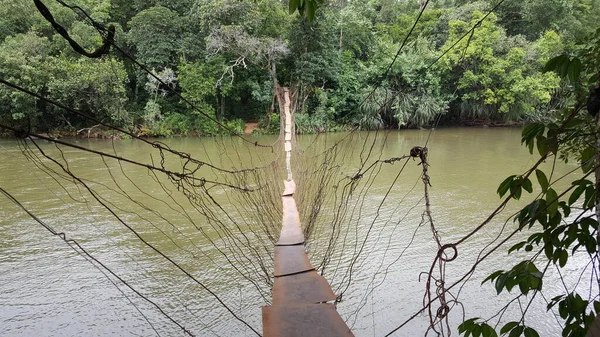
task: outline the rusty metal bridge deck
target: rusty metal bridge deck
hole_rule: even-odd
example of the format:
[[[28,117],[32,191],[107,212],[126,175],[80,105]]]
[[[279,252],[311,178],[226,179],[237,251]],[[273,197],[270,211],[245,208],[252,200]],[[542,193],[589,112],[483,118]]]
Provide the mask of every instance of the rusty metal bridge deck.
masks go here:
[[[344,336],[354,336],[338,313],[334,304],[328,303],[336,300],[336,296],[333,292],[329,284],[315,269],[311,264],[306,253],[304,245],[305,240],[301,227],[300,218],[294,198],[296,186],[292,178],[290,162],[293,132],[292,127],[293,123],[289,108],[289,93],[286,88],[281,88],[283,92],[281,96],[285,97],[285,104],[282,108],[285,116],[285,147],[288,177],[284,184],[284,191],[282,195],[283,213],[282,227],[279,240],[275,245],[275,257],[273,295],[272,305],[262,307],[263,337],[307,337],[324,336],[329,337]]]

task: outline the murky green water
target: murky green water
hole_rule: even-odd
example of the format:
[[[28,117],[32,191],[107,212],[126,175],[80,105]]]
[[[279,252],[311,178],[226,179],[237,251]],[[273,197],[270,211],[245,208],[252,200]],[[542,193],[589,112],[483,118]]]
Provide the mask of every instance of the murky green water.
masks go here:
[[[162,309],[196,335],[251,336],[252,332],[232,317],[206,289],[191,280],[142,243],[81,187],[43,172],[32,158],[27,159],[15,141],[0,141],[0,185],[50,226],[76,240],[92,255],[122,278],[106,277],[101,270],[23,213],[20,208],[2,197],[0,203],[0,336],[168,336],[183,335],[182,331],[124,285],[123,280],[159,305]],[[373,234],[369,238],[338,310],[358,336],[381,336],[402,323],[422,306],[425,284],[419,281],[419,274],[428,270],[435,253],[435,244],[428,226],[419,226],[423,210],[421,168],[416,161],[410,161],[394,185],[390,188],[401,167],[400,163],[382,167],[361,202],[360,222],[349,222],[343,233],[364,233],[373,218]],[[224,254],[218,249],[231,244],[216,227],[196,219],[193,211],[189,211],[192,221],[185,217],[184,199],[165,178],[151,176],[146,168],[116,162],[73,149],[64,149],[64,155],[71,170],[97,191],[101,201],[108,205],[139,234],[178,263],[252,326],[261,331],[261,305],[267,304],[250,280],[256,276],[243,257]],[[429,144],[432,213],[443,242],[454,242],[478,225],[501,202],[495,192],[499,183],[508,175],[522,173],[538,159],[519,146],[520,129],[436,129]],[[168,146],[227,169],[266,164],[276,156],[268,149],[256,149],[236,139],[190,139],[164,139]],[[495,297],[492,285],[480,286],[480,280],[490,272],[522,259],[525,255],[506,256],[505,249],[484,262],[460,293],[466,317],[493,315],[510,296]],[[508,208],[505,214],[460,247],[458,259],[448,264],[446,282],[450,283],[470,268],[483,246],[497,236],[510,212],[526,201]],[[77,140],[77,145],[147,163],[160,162],[155,150],[139,141],[98,141]],[[429,131],[391,132],[377,143],[378,157],[385,159],[406,154],[413,146],[425,144]],[[228,213],[245,228],[247,209],[216,187],[211,192],[222,207],[223,213],[213,215],[224,219]],[[344,274],[353,252],[339,249],[325,275],[336,292],[345,281]],[[310,153],[311,149],[324,148],[343,138],[343,134],[298,137],[298,145]],[[539,328],[541,335],[557,334],[557,321],[541,309],[532,309],[533,325]],[[361,133],[345,158],[348,174],[361,155],[360,141],[375,134]],[[428,321],[427,317],[420,316],[398,332],[398,337],[423,333]],[[325,230],[308,247],[310,257],[320,257]],[[40,149],[59,158],[60,154],[53,144],[41,142]],[[272,248],[264,241],[259,250],[268,266]],[[547,299],[562,289],[558,282],[547,282]],[[457,326],[463,315],[460,307],[455,307],[450,322]],[[248,269],[240,273],[228,263],[228,258],[239,259],[238,267]],[[180,167],[183,163],[166,156],[166,167]],[[558,164],[555,175],[565,173],[575,167]],[[276,140],[272,137],[253,137],[252,141],[270,143]],[[576,263],[562,272],[568,277],[578,267]],[[218,172],[206,170],[206,179],[218,178]],[[258,235],[249,234],[245,240],[264,240]],[[504,316],[505,321],[518,314],[511,311]],[[533,302],[545,308],[543,297]],[[269,289],[258,279],[259,287]],[[324,203],[324,213],[331,212]]]

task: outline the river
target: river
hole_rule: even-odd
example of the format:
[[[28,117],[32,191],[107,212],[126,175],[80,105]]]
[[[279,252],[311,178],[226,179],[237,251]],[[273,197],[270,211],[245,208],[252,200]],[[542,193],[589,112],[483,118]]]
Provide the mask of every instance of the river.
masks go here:
[[[212,290],[233,312],[261,331],[261,306],[267,304],[253,284],[245,277],[227,262],[227,256],[215,248],[231,244],[216,231],[199,222],[200,229],[187,224],[178,205],[181,195],[168,201],[162,180],[155,178],[144,167],[118,166],[114,160],[102,161],[98,156],[73,149],[64,149],[64,155],[70,169],[96,189],[102,201],[108,205],[149,242],[176,261],[200,281],[201,287],[141,242],[82,187],[40,170],[34,159],[25,157],[17,141],[1,140],[0,145],[0,185],[43,221],[78,242],[92,255],[197,336],[251,336],[252,332],[233,318],[203,286]],[[184,334],[150,303],[137,296],[119,280],[74,250],[29,217],[16,205],[2,196],[0,205],[0,335],[5,337],[28,336],[175,336]],[[348,223],[341,233],[360,236],[372,221],[373,228],[338,310],[357,336],[382,336],[401,324],[422,306],[425,285],[418,275],[428,269],[437,251],[428,225],[421,226],[423,188],[418,161],[409,160],[399,179],[390,187],[402,164],[383,165],[376,178],[369,181],[368,194],[359,199],[362,203],[360,221]],[[379,158],[385,159],[407,154],[413,146],[425,144],[429,136],[430,188],[432,217],[443,242],[454,242],[480,224],[500,203],[496,190],[500,182],[509,175],[523,173],[539,158],[520,146],[520,128],[447,128],[431,132],[424,130],[393,131],[376,142]],[[250,167],[269,162],[270,149],[261,149],[252,155],[252,147],[236,139],[175,138],[162,140],[167,146],[225,167]],[[527,258],[524,252],[506,254],[507,245],[482,264],[459,293],[465,317],[488,317],[496,313],[514,294],[497,296],[492,284],[480,285],[482,279],[491,272]],[[524,194],[523,200],[513,203],[497,218],[459,248],[459,258],[447,264],[447,285],[463,275],[471,266],[483,247],[498,235],[511,212],[526,204],[532,197]],[[108,141],[78,139],[76,145],[148,163],[161,161],[153,148],[137,140]],[[526,322],[537,328],[541,335],[559,335],[559,325],[551,313],[545,313],[545,298],[537,297]],[[352,250],[339,248],[324,275],[338,292],[347,280],[341,275],[351,262]],[[344,134],[298,136],[298,145],[308,153],[313,149],[323,149],[344,138]],[[214,191],[222,210],[242,223],[248,223],[238,199],[229,198],[216,187]],[[350,173],[361,153],[360,141],[375,135],[364,132],[357,135],[355,148],[346,153],[342,171]],[[423,335],[429,318],[419,315],[394,335],[401,336]],[[543,290],[547,300],[564,290],[555,268],[550,268]],[[310,258],[320,258],[327,230],[323,228],[307,246]],[[562,271],[567,283],[576,280],[582,262],[575,260]],[[454,330],[464,316],[460,305],[449,316]],[[38,142],[41,149],[57,158],[61,155],[52,143]],[[554,172],[557,177],[575,168],[574,164],[558,164]],[[518,316],[518,303],[500,321],[505,322]],[[250,137],[252,142],[273,143],[275,136]],[[265,246],[265,250],[259,250],[268,264],[272,247]],[[325,201],[323,213],[332,213]],[[248,235],[249,242],[259,235]],[[515,228],[510,220],[505,227]],[[121,190],[113,189],[118,182]]]

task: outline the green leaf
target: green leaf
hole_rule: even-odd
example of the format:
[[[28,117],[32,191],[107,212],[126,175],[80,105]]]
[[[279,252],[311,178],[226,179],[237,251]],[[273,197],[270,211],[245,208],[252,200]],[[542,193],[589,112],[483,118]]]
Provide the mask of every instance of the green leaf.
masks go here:
[[[482,330],[482,336],[485,337],[498,337],[498,336],[494,329],[489,325],[485,323],[483,323],[481,324]]]
[[[519,283],[519,289],[523,295],[527,295],[527,294],[529,290],[529,284],[523,280],[520,282]]]
[[[530,273],[533,275],[541,277],[541,274],[539,270],[533,262],[527,261],[526,260],[527,269],[529,272]]]
[[[547,208],[548,214],[552,217],[557,213],[558,207],[558,196],[555,190],[551,188],[548,188],[546,195]]]
[[[517,326],[518,326],[519,322],[515,321],[505,324],[501,329],[500,332],[502,334],[504,334],[512,330]]]
[[[570,58],[567,57],[566,61],[560,64],[558,68],[556,70],[560,77],[563,78],[567,78],[570,66],[571,61]]]
[[[536,218],[539,216],[539,212],[542,212],[546,210],[542,209],[540,210],[541,199],[537,199],[539,200],[535,200],[527,206],[524,210],[526,209],[529,216],[527,218],[530,222],[530,227],[532,226]],[[545,202],[544,205],[545,207]]]
[[[548,222],[547,205],[547,204],[546,200],[542,199],[538,199],[538,210],[536,214],[536,220],[544,227],[546,227]]]
[[[553,248],[552,244],[548,243],[546,245],[545,243],[544,249],[546,256],[549,259],[551,259],[553,255]]]
[[[307,11],[307,17],[310,22],[314,21],[315,16],[317,7],[317,5],[314,1],[316,0],[305,0],[306,7]]]
[[[585,192],[585,200],[583,206],[586,209],[591,209],[595,206],[596,200],[596,191],[594,187],[595,186],[587,186]]]
[[[548,145],[549,139],[545,138],[543,135],[539,135],[536,137],[537,147],[538,151],[540,155],[541,156],[545,155],[548,150]],[[531,149],[530,148],[530,153],[534,152]]]
[[[528,145],[530,153],[534,152],[533,151],[533,142],[536,137],[540,135],[543,135],[545,128],[544,124],[538,123],[533,123],[528,125],[523,129],[522,134],[521,143]]]
[[[532,183],[530,179],[525,179],[522,184],[522,188],[526,190],[527,192],[532,193],[533,191]]]
[[[568,206],[566,202],[562,201],[559,202],[559,207],[563,210],[564,216],[567,217],[569,216],[571,212],[571,208]]]
[[[596,219],[595,220],[594,216],[591,217],[587,217],[581,220],[583,226],[584,223],[588,226],[593,228],[594,230],[598,230],[598,223]]]
[[[556,138],[551,138],[553,139],[548,138],[547,140],[548,150],[552,153],[556,155],[558,151],[559,145],[559,144]]]
[[[524,330],[524,336],[527,337],[539,337],[539,335],[536,330],[532,329],[533,328],[526,327]]]
[[[492,281],[498,277],[503,271],[502,270],[498,270],[491,274],[482,281],[481,284],[483,284],[489,280]]]
[[[589,146],[581,152],[581,163],[583,172],[586,173],[590,171],[594,166],[594,160],[596,153],[596,152],[595,148]]]
[[[562,300],[565,296],[566,295],[560,295],[553,297],[550,302],[547,306],[547,310],[549,310],[551,309]]]
[[[568,254],[566,250],[561,250],[559,254],[559,260],[558,258],[559,264],[561,268],[565,266],[568,258]]]
[[[542,192],[546,192],[549,185],[548,179],[547,178],[544,172],[538,169],[536,169],[536,176],[542,190]]]
[[[567,64],[571,62],[569,58],[566,54],[562,54],[549,60],[545,65],[542,72],[546,72],[553,71],[558,73],[558,69],[562,68],[565,63]]]
[[[518,326],[512,330],[509,335],[509,337],[519,337],[522,333],[524,329],[524,326]]]
[[[530,289],[542,290],[542,280],[541,275],[539,278],[534,276],[535,277],[531,277],[529,281],[529,285]]]
[[[572,182],[572,185],[583,185],[585,186],[594,184],[589,180],[585,179],[580,179]]]
[[[556,264],[556,263],[558,260],[560,256],[560,252],[561,250],[562,249],[558,248],[554,250],[552,259],[551,261]]]
[[[510,191],[512,196],[515,200],[519,200],[521,196],[522,192],[522,184],[520,184],[521,178],[517,179],[512,181],[514,182],[511,182]]]
[[[511,184],[514,179],[515,175],[514,175],[507,177],[499,186],[497,192],[498,193],[500,197],[503,197],[510,188]]]
[[[507,279],[508,275],[506,274],[502,274],[496,279],[495,284],[495,288],[497,292],[497,294],[500,294],[505,286],[505,283]]]
[[[530,204],[528,207],[524,208],[520,211],[518,216],[516,220],[518,220],[519,224],[520,227],[524,225],[529,219],[530,218],[529,214],[531,213],[530,208],[534,207],[535,209],[537,206]]]
[[[512,246],[508,251],[509,255],[512,251],[518,250],[517,251],[521,249],[526,243],[527,242],[521,242],[519,243],[518,243]]]
[[[596,241],[593,237],[589,237],[587,241],[585,243],[586,249],[589,254],[593,254],[596,252],[597,248]]]
[[[576,224],[571,224],[567,232],[567,237],[565,241],[564,242],[565,248],[568,248],[577,238],[577,228]]]
[[[474,323],[478,318],[472,318],[470,319],[465,321],[461,324],[459,325],[458,329],[459,333],[467,332],[468,331],[469,333],[466,335],[470,334],[470,330],[471,331],[475,323]]]
[[[582,119],[578,118],[574,118],[566,124],[565,125],[565,129],[572,129],[586,122]]]
[[[569,311],[566,305],[565,305],[567,301],[562,301],[560,302],[559,303],[559,309],[558,307],[559,314],[561,317],[561,318],[565,319],[568,317]]]
[[[478,337],[480,336],[482,331],[481,326],[474,324],[473,328],[472,328],[471,332],[473,336],[474,337]]]
[[[530,140],[526,142],[527,147],[530,154],[533,154],[534,144],[534,142]],[[536,139],[540,138],[538,137],[540,136],[536,137]]]
[[[568,77],[572,84],[576,84],[580,76],[581,70],[581,66],[582,66],[581,62],[579,58],[575,57],[571,61],[568,68]]]
[[[293,14],[298,8],[300,4],[300,0],[290,0],[289,3],[289,14]]]
[[[579,185],[572,193],[570,197],[569,198],[568,204],[571,205],[573,205],[580,197],[583,193],[585,191],[586,187],[585,185]]]
[[[538,215],[537,220],[543,227],[546,227],[548,223],[548,217],[547,212],[543,212]],[[544,200],[544,206],[545,204],[545,200],[542,199],[543,202]]]

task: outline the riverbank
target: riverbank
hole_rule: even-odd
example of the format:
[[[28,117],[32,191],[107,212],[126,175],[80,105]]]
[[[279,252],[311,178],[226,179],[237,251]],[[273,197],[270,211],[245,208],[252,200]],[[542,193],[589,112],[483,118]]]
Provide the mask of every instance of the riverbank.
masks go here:
[[[116,140],[129,139],[133,136],[137,137],[152,138],[191,137],[214,136],[216,134],[204,134],[200,132],[178,133],[172,133],[168,136],[152,134],[145,126],[138,125],[134,129],[129,131],[131,135],[102,125],[95,125],[87,128],[76,129],[71,127],[63,128],[57,128],[51,131],[39,133],[34,133],[44,139],[79,138]],[[477,120],[464,120],[458,121],[456,120],[437,126],[442,128],[447,127],[497,128],[522,126],[526,123],[520,122],[504,122],[489,120],[479,119]],[[249,122],[245,122],[243,134],[246,136],[279,134],[279,129],[262,129],[258,122],[253,121]],[[330,131],[320,128],[305,133],[309,134],[324,133],[336,133],[351,130],[351,125],[346,128],[342,127],[337,127]],[[14,138],[14,134],[8,132],[6,133],[0,133],[0,138]],[[407,128],[398,130],[425,129],[429,129],[432,127],[424,127],[420,128]],[[225,135],[229,132],[222,132]],[[34,139],[38,137],[33,136]]]

